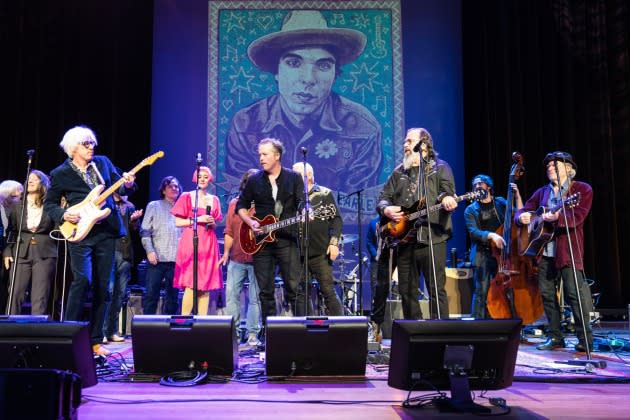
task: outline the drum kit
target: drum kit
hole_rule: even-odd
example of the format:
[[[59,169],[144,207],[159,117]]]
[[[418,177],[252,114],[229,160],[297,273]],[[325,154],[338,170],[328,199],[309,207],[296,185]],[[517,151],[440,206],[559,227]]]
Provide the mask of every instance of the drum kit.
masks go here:
[[[359,236],[355,234],[344,234],[340,240],[340,248],[339,257],[334,261],[335,271],[335,283],[341,287],[342,307],[343,305],[344,315],[359,315],[359,292],[358,288],[360,283],[359,273],[358,272],[360,265],[357,260],[345,258],[343,245],[352,244],[353,255],[356,255],[354,243],[359,240]]]

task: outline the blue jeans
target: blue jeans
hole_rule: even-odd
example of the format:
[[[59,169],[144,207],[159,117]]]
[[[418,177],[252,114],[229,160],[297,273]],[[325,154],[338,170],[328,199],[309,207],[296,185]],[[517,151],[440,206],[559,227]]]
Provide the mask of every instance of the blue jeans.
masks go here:
[[[114,274],[114,256],[116,239],[107,237],[103,235],[88,236],[87,238],[77,243],[69,243],[68,250],[73,276],[73,280],[69,288],[65,317],[69,321],[80,321],[83,309],[83,304],[90,287],[92,291],[92,300],[90,334],[91,344],[98,344],[102,342],[103,334],[103,324],[108,296],[108,286]]]
[[[179,290],[173,287],[173,282],[175,262],[159,262],[155,265],[149,264],[146,273],[146,291],[143,300],[143,314],[148,315],[156,314],[162,281],[164,278],[166,297],[163,313],[167,314],[177,314],[179,305],[178,296],[179,298]]]
[[[479,319],[490,318],[487,309],[487,297],[491,279],[494,278],[497,272],[498,266],[496,258],[492,256],[491,252],[482,250],[480,250],[478,246],[477,265],[474,272],[474,291],[472,299],[472,317]]]
[[[240,326],[240,317],[241,313],[240,300],[240,295],[246,279],[249,279],[248,296],[247,321],[247,330],[248,334],[257,334],[260,330],[260,311],[259,290],[254,271],[253,265],[240,263],[230,260],[228,265],[227,272],[226,290],[227,300],[227,313],[232,316],[237,330]]]
[[[115,276],[110,283],[109,288],[109,292],[111,295],[111,301],[105,314],[103,329],[103,336],[108,337],[118,333],[119,314],[122,307],[122,304],[131,275],[131,270],[132,264],[129,260],[124,260],[120,251],[115,251]]]

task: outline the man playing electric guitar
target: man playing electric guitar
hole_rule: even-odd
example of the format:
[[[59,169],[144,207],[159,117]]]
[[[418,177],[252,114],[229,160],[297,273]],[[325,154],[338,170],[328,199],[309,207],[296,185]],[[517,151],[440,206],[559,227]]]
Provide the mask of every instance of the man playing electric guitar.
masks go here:
[[[405,319],[421,319],[421,313],[418,301],[419,277],[421,273],[424,277],[430,297],[430,310],[432,318],[448,318],[448,304],[445,286],[446,241],[451,237],[452,226],[451,213],[457,206],[454,178],[450,166],[444,161],[438,158],[433,148],[433,140],[425,128],[413,128],[408,130],[404,144],[404,162],[394,169],[381,192],[377,209],[380,215],[399,223],[405,216],[404,208],[410,208],[417,202],[424,198],[418,192],[421,183],[426,183],[427,200],[430,206],[440,203],[440,209],[429,214],[428,218],[416,222],[412,233],[413,240],[396,247],[398,270],[399,292],[402,298],[403,315]],[[383,307],[382,302],[378,301],[371,320],[378,324],[382,322]],[[378,285],[390,280],[377,276],[377,295],[382,296],[385,288]],[[419,176],[421,159],[426,172]],[[433,253],[429,244],[429,232],[433,243]],[[432,272],[435,265],[435,278]]]
[[[237,213],[256,235],[262,234],[263,230],[259,221],[270,215],[282,221],[295,216],[304,201],[304,185],[301,176],[290,169],[282,167],[281,160],[284,150],[283,144],[278,139],[264,138],[258,144],[259,159],[262,170],[250,176],[241,193],[236,207]],[[261,315],[265,326],[267,317],[276,315],[275,294],[275,279],[276,263],[279,267],[294,316],[305,316],[304,293],[300,283],[301,269],[297,245],[297,224],[291,224],[275,232],[275,241],[265,244],[253,256],[254,271],[260,288]],[[251,203],[255,203],[255,218],[249,214]]]
[[[116,239],[125,235],[125,231],[121,217],[111,196],[106,199],[103,207],[111,210],[110,214],[91,229],[81,241],[77,242],[68,241],[68,250],[73,277],[69,290],[65,316],[65,320],[74,321],[81,320],[84,299],[88,288],[92,288],[92,305],[90,326],[92,347],[95,354],[108,355],[109,351],[100,345],[103,338],[102,330],[105,313],[109,283],[113,273]],[[66,131],[60,145],[69,158],[51,172],[51,187],[47,194],[44,205],[45,210],[55,222],[60,224],[64,222],[79,223],[82,214],[60,206],[62,197],[70,207],[82,202],[99,184],[109,187],[122,178],[110,160],[104,156],[95,156],[94,150],[97,143],[96,136],[90,128],[83,126],[78,126]],[[128,195],[136,190],[134,173],[122,173],[125,183],[118,191],[120,195]]]
[[[586,342],[592,351],[592,333],[589,321],[589,314],[592,309],[592,300],[589,287],[584,278],[583,265],[584,244],[583,225],[590,211],[593,194],[591,186],[587,183],[573,180],[576,174],[577,165],[569,153],[557,151],[547,154],[543,161],[550,183],[538,189],[519,211],[515,212],[514,221],[520,225],[528,225],[532,220],[532,215],[539,207],[552,208],[567,196],[579,194],[579,203],[572,208],[566,207],[566,211],[547,212],[542,215],[543,221],[555,224],[553,239],[545,245],[538,266],[538,279],[545,313],[549,323],[548,340],[536,348],[543,351],[566,346],[561,330],[561,311],[556,293],[560,278],[563,279],[564,295],[571,307],[575,320],[576,331],[579,342],[574,348],[578,351],[585,351]],[[567,233],[568,225],[579,289],[579,302],[573,273],[572,261]],[[582,325],[586,328],[584,332]]]

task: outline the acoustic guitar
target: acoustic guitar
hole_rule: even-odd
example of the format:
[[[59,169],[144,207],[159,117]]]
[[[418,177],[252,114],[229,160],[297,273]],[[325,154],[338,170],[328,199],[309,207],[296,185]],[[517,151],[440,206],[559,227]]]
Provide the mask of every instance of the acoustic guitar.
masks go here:
[[[70,242],[79,242],[85,238],[96,223],[108,217],[111,212],[109,208],[102,209],[102,207],[108,197],[118,190],[125,182],[124,178],[121,178],[104,191],[104,185],[99,185],[92,189],[83,201],[68,208],[67,211],[76,212],[80,214],[80,219],[78,223],[73,223],[65,220],[60,226],[60,230],[65,239]],[[159,151],[141,161],[141,162],[128,172],[134,174],[144,167],[152,165],[157,159],[164,156],[164,151]]]
[[[258,222],[263,232],[259,234],[255,234],[251,227],[245,223],[241,224],[239,235],[241,248],[244,253],[252,255],[259,251],[265,243],[275,241],[275,231],[282,228],[287,227],[296,223],[304,221],[304,216],[300,215],[290,218],[277,221],[275,216],[270,214],[264,217],[262,220],[255,217],[251,217]],[[309,217],[325,220],[335,216],[336,212],[336,207],[332,204],[320,206],[314,209]]]
[[[540,207],[536,210],[535,215],[527,226],[528,230],[528,242],[521,254],[534,257],[538,256],[542,250],[545,244],[553,239],[556,224],[551,222],[547,222],[543,220],[542,215],[547,212],[555,213],[559,211],[564,207],[569,208],[574,207],[578,205],[581,197],[579,192],[566,197],[561,202],[550,208]]]

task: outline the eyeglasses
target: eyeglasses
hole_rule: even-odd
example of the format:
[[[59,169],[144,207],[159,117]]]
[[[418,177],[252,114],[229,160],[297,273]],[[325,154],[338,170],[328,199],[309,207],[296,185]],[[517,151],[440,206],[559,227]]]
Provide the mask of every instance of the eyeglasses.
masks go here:
[[[79,144],[86,148],[91,148],[96,146],[96,142],[92,140],[86,140],[79,142]]]

